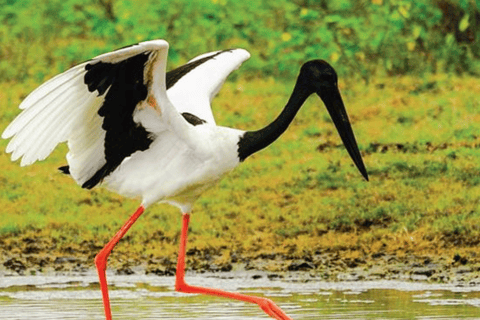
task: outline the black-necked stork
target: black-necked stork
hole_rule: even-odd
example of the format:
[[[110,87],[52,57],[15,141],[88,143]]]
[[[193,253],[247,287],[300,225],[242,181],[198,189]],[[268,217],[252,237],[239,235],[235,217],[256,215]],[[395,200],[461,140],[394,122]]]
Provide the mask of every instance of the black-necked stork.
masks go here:
[[[249,156],[273,143],[287,128],[304,102],[311,94],[316,93],[323,101],[349,154],[363,176],[368,178],[337,84],[337,75],[333,68],[323,60],[309,61],[302,66],[292,94],[280,115],[266,127],[255,131],[244,131],[216,125],[210,104],[228,75],[251,55],[243,49],[224,50],[205,54],[170,72],[166,72],[168,44],[165,40],[152,40],[104,54],[72,68],[48,81],[32,92],[20,105],[22,112],[3,132],[2,138],[11,138],[6,151],[12,154],[12,161],[19,159],[22,166],[45,159],[60,142],[68,142],[69,151],[66,156],[69,165],[60,168],[64,173],[69,173],[78,184],[87,189],[100,185],[126,196],[142,198],[141,205],[125,224],[95,258],[107,320],[112,319],[105,271],[109,254],[118,242],[149,205],[159,202],[167,202],[180,208],[183,214],[175,287],[179,292],[206,294],[236,299],[257,304],[271,317],[284,320],[291,318],[269,299],[189,285],[185,282],[185,252],[189,219],[193,204],[203,191],[212,186]]]

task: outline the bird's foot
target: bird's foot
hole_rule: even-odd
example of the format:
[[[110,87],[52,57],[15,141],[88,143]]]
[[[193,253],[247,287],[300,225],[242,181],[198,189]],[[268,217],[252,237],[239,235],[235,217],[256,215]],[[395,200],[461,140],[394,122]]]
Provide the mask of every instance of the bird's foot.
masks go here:
[[[259,305],[264,312],[273,318],[279,320],[292,320],[292,318],[290,317],[279,307],[271,300],[266,298],[257,298],[260,300]]]
[[[279,320],[293,320],[286,313],[271,300],[267,298],[252,296],[233,292],[229,292],[217,289],[194,286],[187,285],[182,279],[177,279],[175,287],[178,292],[199,294],[203,294],[233,299],[256,304],[267,314],[273,318]]]

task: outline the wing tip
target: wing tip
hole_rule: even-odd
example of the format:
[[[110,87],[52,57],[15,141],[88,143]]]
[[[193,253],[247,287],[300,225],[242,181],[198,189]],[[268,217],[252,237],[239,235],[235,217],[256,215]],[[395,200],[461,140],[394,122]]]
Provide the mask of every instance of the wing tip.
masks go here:
[[[141,45],[145,47],[159,48],[159,47],[163,48],[167,48],[169,47],[169,43],[166,40],[162,39],[154,39],[156,40],[151,40],[140,42],[139,45]]]
[[[250,58],[251,56],[250,52],[245,49],[241,48],[237,48],[239,49],[235,49],[244,56],[244,60],[242,61],[244,61]]]
[[[241,48],[233,48],[231,49],[221,50],[205,53],[195,57],[187,62],[187,64],[190,63],[194,62],[201,59],[220,54],[225,53],[232,53],[236,54],[241,58],[239,62],[243,62],[251,57],[250,53],[245,49]]]
[[[10,126],[8,126],[3,132],[1,136],[2,139],[7,139],[11,138],[14,134],[13,130],[10,129]]]

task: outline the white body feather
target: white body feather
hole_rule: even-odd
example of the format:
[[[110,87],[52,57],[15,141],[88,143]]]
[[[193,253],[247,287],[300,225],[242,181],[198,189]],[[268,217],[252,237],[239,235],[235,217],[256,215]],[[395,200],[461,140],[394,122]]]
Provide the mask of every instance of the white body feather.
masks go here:
[[[120,166],[103,181],[106,187],[128,197],[142,197],[144,206],[161,201],[169,202],[178,206],[185,212],[190,212],[191,206],[204,190],[212,186],[227,173],[239,164],[239,160],[236,154],[236,145],[242,132],[238,130],[209,125],[195,126],[194,133],[198,135],[200,141],[195,149],[169,130],[162,132],[147,150],[134,153],[130,158],[124,160]]]

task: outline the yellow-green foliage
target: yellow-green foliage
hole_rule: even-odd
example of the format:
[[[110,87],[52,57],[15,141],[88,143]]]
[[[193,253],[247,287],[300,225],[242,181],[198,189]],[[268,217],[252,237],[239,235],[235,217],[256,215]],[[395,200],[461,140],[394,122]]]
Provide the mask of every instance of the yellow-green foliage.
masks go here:
[[[293,258],[328,250],[339,250],[351,258],[384,250],[401,256],[410,253],[442,255],[453,252],[479,253],[478,244],[480,233],[480,150],[480,108],[477,95],[480,90],[480,79],[439,75],[421,78],[405,77],[379,79],[368,85],[347,79],[341,79],[340,86],[370,177],[370,182],[364,181],[345,151],[319,97],[312,96],[284,135],[271,146],[250,158],[198,201],[192,215],[189,248],[223,255],[219,259],[228,259],[233,251],[245,257],[256,257],[262,254],[279,253]],[[7,141],[1,140],[0,145],[0,237],[5,243],[31,237],[55,244],[52,253],[68,249],[79,252],[88,245],[101,248],[135,209],[140,201],[125,199],[102,189],[84,190],[55,169],[65,163],[66,146],[62,145],[45,161],[22,169],[4,153]],[[218,124],[246,129],[259,128],[273,119],[282,108],[293,85],[277,82],[271,79],[240,79],[226,84],[214,102],[213,108]],[[134,254],[150,257],[175,257],[181,217],[178,209],[165,205],[155,205],[148,209],[116,249],[112,261]],[[29,84],[1,83],[0,90],[4,96],[0,101],[0,127],[2,131],[18,112],[17,105],[35,85]]]

